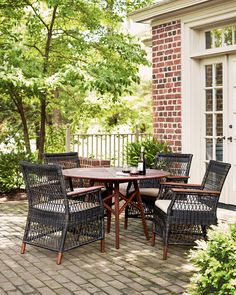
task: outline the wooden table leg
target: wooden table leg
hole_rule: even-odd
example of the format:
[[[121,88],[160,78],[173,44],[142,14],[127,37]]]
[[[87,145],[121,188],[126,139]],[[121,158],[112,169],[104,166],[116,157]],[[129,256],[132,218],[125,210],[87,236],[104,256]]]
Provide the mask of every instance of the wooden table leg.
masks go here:
[[[107,233],[110,233],[111,223],[111,211],[107,210]],[[112,195],[113,191],[113,185],[109,184],[107,188],[108,192],[108,195]],[[108,201],[107,199],[107,203],[111,208],[112,206],[112,196]]]
[[[119,216],[119,183],[117,182],[115,182],[114,187],[114,191],[115,207],[114,209],[115,213],[115,226],[116,242],[116,249],[119,249],[119,237],[120,233]]]
[[[139,205],[140,209],[140,212],[143,226],[145,235],[147,240],[149,240],[149,236],[148,229],[145,216],[144,213],[144,211],[142,201],[140,194],[139,187],[137,181],[133,181],[134,187],[136,194],[137,201]]]

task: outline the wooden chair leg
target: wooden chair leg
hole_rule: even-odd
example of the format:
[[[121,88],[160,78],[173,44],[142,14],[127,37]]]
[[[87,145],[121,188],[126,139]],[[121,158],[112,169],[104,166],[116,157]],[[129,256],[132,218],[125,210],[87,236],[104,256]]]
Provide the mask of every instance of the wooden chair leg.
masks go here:
[[[110,233],[111,225],[111,211],[107,210],[107,233]],[[112,205],[112,198],[108,199],[106,202],[107,204],[111,209]],[[110,189],[109,194],[112,194],[112,190],[111,191]]]
[[[26,247],[26,243],[22,242],[21,249],[21,254],[24,254],[25,252]]]
[[[154,248],[155,244],[155,241],[156,235],[153,231],[152,235],[152,239],[151,244]]]
[[[166,244],[163,248],[163,260],[166,260],[167,259],[168,247]]]
[[[111,223],[111,212],[107,212],[107,233],[110,233]]]
[[[125,209],[125,216],[124,229],[127,229],[128,225],[128,205]]]
[[[163,253],[163,260],[166,260],[167,259],[168,247],[169,235],[171,227],[167,222],[166,229],[164,235],[163,244],[164,242]]]
[[[100,242],[100,247],[101,253],[104,253],[105,251],[105,239],[102,239]]]
[[[63,254],[62,252],[59,252],[57,256],[57,265],[60,265],[61,263],[62,258]]]

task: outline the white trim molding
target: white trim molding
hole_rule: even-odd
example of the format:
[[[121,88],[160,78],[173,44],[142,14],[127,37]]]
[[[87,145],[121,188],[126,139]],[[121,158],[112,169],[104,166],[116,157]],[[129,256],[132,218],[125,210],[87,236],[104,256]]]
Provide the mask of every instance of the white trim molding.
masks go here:
[[[214,5],[221,1],[222,4],[222,0],[159,0],[158,2],[153,5],[135,11],[129,14],[129,16],[133,21],[137,22],[150,23],[151,20],[158,18],[168,17],[172,17],[188,12],[192,12],[190,11],[196,10],[196,6],[206,7]]]

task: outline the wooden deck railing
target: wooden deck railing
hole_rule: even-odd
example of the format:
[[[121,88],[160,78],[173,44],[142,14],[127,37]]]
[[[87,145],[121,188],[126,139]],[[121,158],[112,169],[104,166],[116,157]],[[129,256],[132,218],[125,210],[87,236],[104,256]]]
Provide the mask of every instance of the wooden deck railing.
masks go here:
[[[139,132],[133,133],[111,134],[107,133],[95,134],[70,134],[67,129],[66,142],[66,151],[78,151],[79,157],[88,158],[92,158],[100,160],[110,160],[111,166],[115,166],[117,167],[122,166],[125,162],[125,150],[127,143],[138,141],[142,141],[153,136],[151,134],[137,133]]]

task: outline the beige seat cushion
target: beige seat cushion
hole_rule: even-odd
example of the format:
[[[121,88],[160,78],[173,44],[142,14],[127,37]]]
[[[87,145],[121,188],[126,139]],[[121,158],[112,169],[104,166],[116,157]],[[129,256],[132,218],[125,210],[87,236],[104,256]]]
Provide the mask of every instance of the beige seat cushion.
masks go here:
[[[181,202],[183,205],[183,209],[180,210],[193,211],[211,211],[211,208],[205,204],[200,202],[197,203],[197,202],[192,203],[192,205],[190,202],[183,200]],[[155,205],[155,206],[159,208],[165,213],[167,213],[167,210],[171,202],[171,200],[156,200]],[[177,202],[179,203],[175,203],[173,207],[173,210],[177,210],[180,204],[180,201]],[[191,204],[191,208],[184,206],[184,203],[188,203]]]
[[[170,204],[171,200],[158,200],[160,199],[156,200],[155,205],[157,207],[163,211],[163,212],[167,213],[167,210]]]
[[[66,211],[66,207],[63,201],[64,200],[54,200],[46,202],[38,204],[37,204],[33,206],[34,208],[46,211],[56,212],[61,213],[65,213]],[[87,202],[83,202],[71,200],[69,202],[69,212],[73,213],[85,210],[99,206],[99,204],[97,203]]]
[[[156,198],[159,192],[159,188],[140,188],[140,192],[141,196],[145,196],[152,197]]]
[[[159,189],[157,188],[140,188],[140,192],[141,196],[146,196],[156,198],[159,192]],[[119,187],[119,191],[124,195],[126,195],[126,194],[128,183],[121,183]],[[130,191],[133,191],[133,189],[132,187]]]

